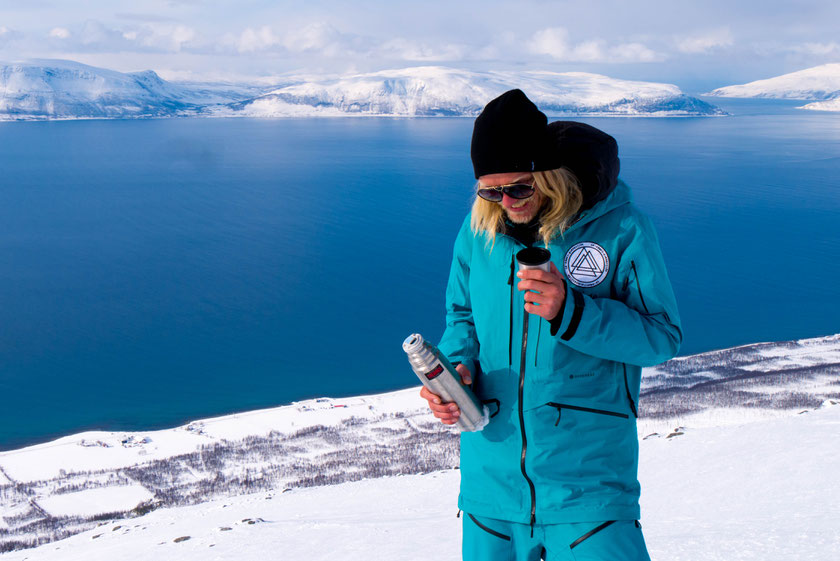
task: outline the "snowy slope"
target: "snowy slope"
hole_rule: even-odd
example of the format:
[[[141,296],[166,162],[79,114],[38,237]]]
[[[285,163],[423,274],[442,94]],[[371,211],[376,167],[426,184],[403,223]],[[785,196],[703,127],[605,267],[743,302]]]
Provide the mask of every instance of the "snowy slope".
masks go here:
[[[164,81],[152,71],[123,73],[64,60],[35,60],[24,63],[0,65],[0,120],[63,118],[145,118],[194,114],[199,108],[211,104],[224,103],[248,98],[265,89],[231,85],[180,85]]]
[[[232,520],[215,517],[222,500],[244,519],[285,520],[284,533],[313,537],[336,522],[308,523],[308,516],[320,521],[328,508],[313,504],[321,496],[326,502],[332,489],[358,489],[348,483],[367,480],[375,504],[389,513],[387,495],[375,495],[380,486],[401,485],[388,478],[451,470],[458,466],[458,440],[455,432],[435,421],[414,388],[385,394],[341,399],[320,398],[275,408],[198,421],[173,429],[138,433],[88,432],[0,454],[0,550],[26,547],[84,533],[72,543],[90,543],[101,523],[109,521],[108,532],[120,525],[119,533],[95,538],[116,548],[134,548],[134,539],[170,543],[182,534],[223,540],[214,524],[233,526]],[[711,434],[709,446],[735,439],[726,464],[698,460],[694,447],[687,450],[686,465],[706,471],[709,482],[722,475],[728,486],[720,494],[757,484],[744,469],[727,467],[772,440],[779,429],[840,402],[840,335],[806,340],[752,345],[679,358],[644,372],[639,424],[643,469],[649,481],[662,480],[687,487],[667,451],[646,468],[646,450],[660,450],[658,442],[694,441],[694,434]],[[366,525],[367,515],[355,514],[361,503],[355,501],[341,517],[349,541],[353,524],[362,525],[396,550],[407,545],[382,534],[375,524]],[[401,488],[401,501],[426,507],[405,519],[416,522],[441,516],[439,499],[421,500],[411,489]],[[795,437],[813,448],[808,457],[837,463],[833,440],[816,441],[806,432]],[[300,496],[310,507],[285,505],[280,511],[247,511],[252,504],[263,504],[268,494],[278,501]],[[173,519],[185,516],[193,512],[176,535],[163,534]],[[162,519],[159,533],[142,534],[134,529]],[[738,450],[739,436],[748,430],[756,445]],[[454,496],[454,491],[428,491],[437,497]],[[339,490],[332,502],[341,504],[347,497]],[[52,551],[61,544],[40,547],[38,553]],[[125,534],[127,542],[114,543],[113,536]],[[424,478],[413,478],[423,494]],[[448,521],[454,510],[452,501],[445,512]],[[227,541],[232,552],[244,545]],[[402,533],[406,526],[396,525],[393,532]],[[808,495],[821,508],[821,498]],[[745,428],[744,423],[770,428]],[[698,502],[703,492],[694,490]]]
[[[840,406],[825,406],[802,415],[752,424],[689,430],[678,437],[641,441],[642,522],[651,558],[674,561],[734,561],[760,559],[764,561],[834,561],[840,544],[835,522],[840,519],[840,487],[836,483],[840,454],[833,444],[840,429]],[[47,561],[142,561],[150,558],[188,560],[232,560],[277,558],[290,561],[397,559],[404,561],[460,560],[460,523],[456,503],[459,480],[458,470],[445,470],[428,474],[381,478],[285,492],[266,491],[243,496],[221,498],[200,505],[163,509],[132,519],[108,521],[75,536],[34,549],[0,554],[2,561],[42,560]]]
[[[686,96],[675,85],[613,79],[602,75],[584,73],[528,72],[473,72],[441,67],[415,67],[348,76],[326,80],[312,80],[284,87],[250,101],[234,105],[218,114],[240,114],[257,117],[364,115],[428,116],[476,116],[487,102],[509,89],[520,88],[543,110],[552,115],[653,115],[657,116],[720,115],[722,111],[700,100]]]
[[[803,109],[821,111],[840,111],[840,92],[837,92],[834,98],[829,100],[816,102],[805,105],[801,107]]]
[[[827,100],[840,95],[840,63],[831,63],[771,78],[738,85],[734,85],[716,89],[706,95],[714,96],[742,98],[765,98],[819,100]]]

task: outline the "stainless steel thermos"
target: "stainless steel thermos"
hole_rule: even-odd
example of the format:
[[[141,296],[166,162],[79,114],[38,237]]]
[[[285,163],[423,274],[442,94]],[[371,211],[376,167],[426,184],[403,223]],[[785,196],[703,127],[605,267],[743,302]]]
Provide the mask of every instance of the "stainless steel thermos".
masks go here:
[[[482,430],[489,420],[488,408],[482,406],[468,386],[462,384],[460,375],[451,364],[447,358],[440,353],[436,346],[424,340],[421,335],[415,333],[406,338],[403,344],[403,349],[407,354],[409,362],[413,370],[426,388],[433,393],[439,396],[443,402],[455,402],[461,411],[456,425],[460,430],[469,432]]]

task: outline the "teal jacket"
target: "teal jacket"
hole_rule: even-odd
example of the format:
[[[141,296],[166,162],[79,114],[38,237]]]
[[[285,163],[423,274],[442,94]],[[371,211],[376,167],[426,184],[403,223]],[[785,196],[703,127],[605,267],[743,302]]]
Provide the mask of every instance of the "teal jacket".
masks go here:
[[[676,355],[682,339],[679,315],[654,228],[648,218],[632,204],[629,187],[620,180],[609,196],[578,216],[576,222],[548,245],[553,261],[566,280],[566,303],[554,325],[536,315],[529,315],[527,342],[523,337],[524,299],[516,284],[514,255],[525,246],[507,235],[499,234],[491,251],[485,234],[472,232],[468,215],[457,236],[446,296],[446,328],[438,349],[452,360],[467,364],[473,373],[473,389],[493,416],[481,432],[461,434],[461,482],[459,507],[468,513],[512,522],[550,524],[639,518],[638,447],[636,423],[641,367],[655,365]]]

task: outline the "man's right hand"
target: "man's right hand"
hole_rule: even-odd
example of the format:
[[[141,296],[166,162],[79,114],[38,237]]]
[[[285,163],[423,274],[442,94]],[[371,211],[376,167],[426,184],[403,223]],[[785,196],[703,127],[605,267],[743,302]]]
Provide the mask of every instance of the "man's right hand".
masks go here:
[[[443,403],[440,397],[433,393],[423,386],[420,392],[420,396],[428,401],[434,416],[440,419],[443,424],[451,425],[456,423],[459,417],[460,413],[458,406],[453,402]],[[467,385],[472,384],[471,373],[468,367],[463,364],[456,365],[456,371],[460,374],[462,382]]]

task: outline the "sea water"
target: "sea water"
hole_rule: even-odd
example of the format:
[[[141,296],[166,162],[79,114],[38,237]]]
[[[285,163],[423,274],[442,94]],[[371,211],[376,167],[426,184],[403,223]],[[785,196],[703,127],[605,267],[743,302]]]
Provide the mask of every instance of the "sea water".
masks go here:
[[[176,425],[190,419],[281,404],[316,396],[343,396],[385,391],[416,385],[399,344],[413,331],[437,341],[443,331],[444,293],[454,237],[469,208],[474,182],[469,156],[472,119],[337,118],[264,120],[196,119],[0,123],[0,450],[87,429],[142,430]],[[798,111],[792,102],[714,101],[732,113],[728,118],[579,118],[614,135],[620,144],[621,175],[656,226],[682,316],[685,335],[681,355],[754,342],[819,336],[840,331],[840,239],[836,226],[840,208],[840,114]]]

